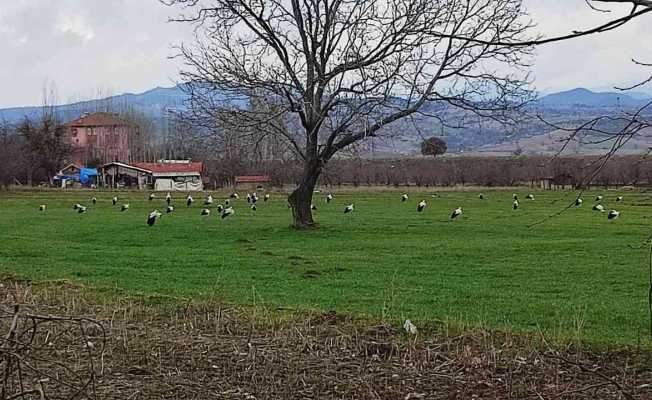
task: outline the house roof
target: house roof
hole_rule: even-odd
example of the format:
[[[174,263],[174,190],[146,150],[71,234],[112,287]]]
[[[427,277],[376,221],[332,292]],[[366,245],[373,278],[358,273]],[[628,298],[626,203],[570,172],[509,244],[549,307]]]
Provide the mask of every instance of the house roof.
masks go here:
[[[157,174],[169,173],[173,174],[184,173],[201,173],[203,169],[203,163],[199,162],[190,162],[188,163],[134,163],[133,165],[140,168],[150,171]]]
[[[271,181],[269,175],[250,175],[248,176],[236,176],[235,179],[235,183],[261,183],[267,182]]]
[[[66,126],[75,127],[100,126],[125,126],[126,122],[119,118],[117,115],[108,113],[100,112],[88,114],[67,123]]]
[[[152,172],[148,170],[134,165],[130,165],[119,162],[109,162],[111,163],[104,164],[102,167],[103,170],[112,166],[120,167],[122,168],[135,170],[147,173],[151,173]]]

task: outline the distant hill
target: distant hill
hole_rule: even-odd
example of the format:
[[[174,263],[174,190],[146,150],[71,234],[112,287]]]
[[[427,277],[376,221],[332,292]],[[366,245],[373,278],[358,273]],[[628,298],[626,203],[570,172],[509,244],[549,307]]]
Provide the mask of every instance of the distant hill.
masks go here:
[[[168,88],[158,87],[139,94],[127,93],[100,99],[84,101],[55,106],[55,112],[61,120],[65,121],[77,118],[85,112],[94,111],[115,111],[131,109],[142,113],[151,118],[156,119],[162,117],[168,109],[184,109],[187,98],[180,85]],[[42,112],[42,106],[21,107],[0,109],[0,121],[4,120],[10,123],[17,123],[26,118],[38,118]]]
[[[627,108],[634,108],[642,106],[651,100],[650,96],[640,93],[635,93],[631,96],[625,93],[607,92],[594,92],[590,90],[582,88],[578,88],[572,90],[550,94],[543,97],[536,101],[534,105],[555,109],[578,108],[614,108],[618,107]]]
[[[409,120],[399,121],[391,128],[405,133],[392,139],[377,139],[371,146],[369,156],[374,156],[390,154],[397,155],[411,155],[418,154],[424,136],[442,136],[447,143],[450,153],[460,152],[511,153],[518,151],[526,153],[548,153],[554,150],[556,140],[547,136],[554,128],[535,119],[510,131],[505,127],[490,121],[477,122],[460,129],[450,129],[442,127],[439,121],[426,114],[439,114],[445,106],[438,104],[427,104],[424,115],[419,115]],[[532,103],[532,111],[549,122],[562,126],[576,126],[589,119],[604,115],[614,115],[624,109],[636,109],[650,101],[652,97],[644,93],[624,93],[593,91],[582,88],[548,94]],[[106,98],[61,105],[54,108],[62,122],[77,118],[85,112],[133,110],[144,114],[154,121],[155,132],[163,132],[164,120],[167,110],[182,110],[187,107],[188,97],[181,86],[165,88],[159,87],[142,93],[127,93]],[[37,118],[43,110],[37,106],[0,109],[0,121],[4,120],[13,123],[19,123],[24,117]],[[647,149],[650,139],[647,138],[641,142],[632,142],[630,147]],[[466,117],[455,110],[451,117],[461,119]],[[591,151],[597,151],[597,146],[591,146]],[[573,149],[580,153],[582,149]]]

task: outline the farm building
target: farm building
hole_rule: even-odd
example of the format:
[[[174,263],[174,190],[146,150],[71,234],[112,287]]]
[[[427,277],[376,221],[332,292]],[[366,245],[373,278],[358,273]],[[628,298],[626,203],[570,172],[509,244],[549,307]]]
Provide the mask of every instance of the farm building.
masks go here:
[[[117,160],[130,160],[129,138],[131,134],[131,129],[127,123],[114,114],[99,112],[87,114],[65,124],[67,132],[67,139],[72,147],[71,157],[74,164],[81,165],[86,165],[92,162],[106,163]]]
[[[235,188],[242,189],[251,189],[251,190],[263,188],[267,184],[269,184],[271,178],[267,175],[250,175],[246,176],[236,176],[234,181],[235,185]]]
[[[203,164],[199,162],[168,160],[155,163],[140,163],[126,164],[117,162],[113,162],[105,165],[102,169],[103,183],[108,187],[120,188],[125,187],[129,187],[141,189],[149,188],[158,191],[199,191],[203,190],[201,175],[203,168]]]

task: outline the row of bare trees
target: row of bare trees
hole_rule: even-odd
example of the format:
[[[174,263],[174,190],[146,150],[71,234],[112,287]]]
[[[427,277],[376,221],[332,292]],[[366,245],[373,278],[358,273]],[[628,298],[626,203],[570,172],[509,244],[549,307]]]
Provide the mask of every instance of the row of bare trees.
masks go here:
[[[417,187],[421,188],[434,187],[467,186],[502,187],[524,185],[543,188],[583,188],[591,185],[609,187],[628,185],[642,187],[652,185],[652,158],[633,156],[616,156],[611,159],[609,168],[602,169],[594,176],[595,169],[602,157],[596,156],[556,157],[543,156],[519,157],[450,157],[434,159],[428,158],[409,158],[380,160],[358,159],[344,159],[332,160],[318,181],[318,185],[330,187]],[[206,161],[206,175],[210,182],[208,186],[217,188],[232,185],[234,176],[264,173],[270,175],[272,187],[284,187],[296,185],[301,179],[302,165],[297,161],[273,161],[259,162],[228,160]]]

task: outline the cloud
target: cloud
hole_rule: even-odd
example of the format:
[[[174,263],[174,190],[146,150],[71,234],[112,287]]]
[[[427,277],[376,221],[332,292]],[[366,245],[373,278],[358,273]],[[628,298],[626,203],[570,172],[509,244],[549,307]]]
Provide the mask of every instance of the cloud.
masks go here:
[[[170,46],[192,39],[192,28],[187,25],[167,22],[168,18],[178,14],[181,10],[168,7],[155,0],[13,0],[0,2],[0,107],[39,104],[43,85],[46,80],[55,82],[58,88],[59,101],[63,102],[96,96],[99,90],[104,94],[144,91],[156,86],[172,86],[182,65],[180,60],[168,58],[175,53]],[[645,57],[652,52],[652,17],[646,17],[612,32],[562,43],[549,44],[538,49],[533,72],[537,88],[548,91],[579,87],[600,88],[633,83],[646,77],[652,71],[633,64],[630,59],[635,56],[649,62]],[[575,29],[584,29],[628,10],[623,7],[612,7],[613,13],[607,14],[591,11],[582,0],[523,0],[538,25],[536,31],[549,36],[567,33]]]

